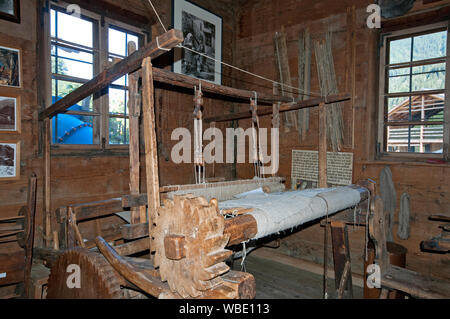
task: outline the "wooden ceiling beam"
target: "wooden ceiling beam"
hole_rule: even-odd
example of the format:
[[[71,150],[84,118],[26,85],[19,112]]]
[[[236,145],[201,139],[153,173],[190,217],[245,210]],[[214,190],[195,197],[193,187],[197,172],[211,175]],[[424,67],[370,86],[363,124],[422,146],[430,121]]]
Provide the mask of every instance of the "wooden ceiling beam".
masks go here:
[[[401,29],[405,29],[419,26],[429,24],[436,23],[447,20],[450,15],[450,5],[446,5],[437,9],[430,9],[416,13],[409,14],[402,17],[397,18],[387,19],[381,22],[381,32],[389,32]]]

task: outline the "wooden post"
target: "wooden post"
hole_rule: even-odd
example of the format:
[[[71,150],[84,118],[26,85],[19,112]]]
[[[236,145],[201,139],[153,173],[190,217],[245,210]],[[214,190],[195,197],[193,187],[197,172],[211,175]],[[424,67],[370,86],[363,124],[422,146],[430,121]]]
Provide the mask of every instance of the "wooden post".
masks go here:
[[[143,93],[143,105],[144,127],[145,150],[146,172],[146,179],[148,203],[149,227],[150,241],[152,241],[152,237],[157,210],[160,206],[159,180],[158,169],[158,162],[156,136],[155,118],[154,97],[153,76],[151,58],[145,58],[142,65]]]
[[[33,257],[34,231],[35,224],[34,217],[35,219],[36,203],[36,199],[37,177],[33,172],[29,179],[27,199],[27,214],[26,218],[27,220],[27,229],[25,229],[25,262],[26,262],[24,271],[25,273],[24,279],[25,295],[27,298],[31,298],[31,287],[32,285],[31,272]]]
[[[335,221],[331,221],[331,230],[333,250],[333,254],[335,277],[335,284],[336,290],[341,290],[340,287],[343,286],[345,291],[348,291],[350,298],[353,298],[352,285],[350,250],[348,238],[348,233],[347,226],[343,222]],[[345,277],[344,279],[344,283],[341,283],[341,279],[345,274],[345,268],[348,267],[348,276],[345,283]]]
[[[140,106],[140,100],[138,87],[138,83],[140,75],[139,71],[129,74],[129,98],[128,107],[130,127],[129,155],[130,159],[130,195],[140,195],[140,157],[139,128]],[[146,206],[141,206],[131,208],[131,223],[133,224],[146,222]],[[130,55],[136,51],[136,47],[135,43],[130,41],[128,44],[128,54]]]
[[[328,186],[327,181],[327,132],[326,113],[325,104],[320,102],[319,107],[319,147],[318,156],[319,160],[318,167],[318,184],[319,188],[325,188]]]
[[[51,119],[46,118],[44,122],[44,169],[45,173],[44,180],[44,215],[43,219],[44,239],[44,247],[50,247],[52,234],[51,229],[51,221],[50,217],[51,211],[51,131],[50,127],[51,123]]]

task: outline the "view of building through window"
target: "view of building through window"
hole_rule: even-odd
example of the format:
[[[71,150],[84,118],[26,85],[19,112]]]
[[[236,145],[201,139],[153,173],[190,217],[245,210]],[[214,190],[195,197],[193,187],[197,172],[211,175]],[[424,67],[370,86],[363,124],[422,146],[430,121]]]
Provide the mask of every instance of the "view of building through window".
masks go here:
[[[387,62],[386,66],[387,78],[385,98],[385,151],[392,152],[433,153],[443,153],[444,114],[446,75],[447,31],[442,29],[420,34],[389,39],[387,43]]]

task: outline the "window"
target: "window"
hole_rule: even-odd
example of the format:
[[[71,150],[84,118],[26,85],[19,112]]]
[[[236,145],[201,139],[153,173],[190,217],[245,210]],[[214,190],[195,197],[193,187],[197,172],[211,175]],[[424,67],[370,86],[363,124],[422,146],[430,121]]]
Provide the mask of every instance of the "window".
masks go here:
[[[130,41],[135,43],[137,50],[145,38],[136,28],[113,21],[86,11],[79,17],[66,13],[65,9],[57,6],[52,6],[50,13],[51,51],[52,103],[62,98],[91,79],[97,74],[112,64],[128,56],[128,45]],[[52,141],[54,145],[81,145],[100,148],[110,148],[115,146],[129,144],[129,130],[127,109],[128,93],[127,87],[128,81],[128,76],[124,76],[113,83],[105,90],[94,94],[68,109],[65,113],[56,115],[52,120]]]
[[[447,106],[446,91],[450,84],[447,79],[448,43],[448,28],[446,23],[431,26],[401,31],[383,35],[383,45],[381,54],[380,73],[380,113],[378,142],[382,147],[382,152],[388,155],[393,153],[400,155],[407,153],[424,154],[428,156],[441,157],[445,155],[444,145],[448,137],[448,128],[444,127]]]

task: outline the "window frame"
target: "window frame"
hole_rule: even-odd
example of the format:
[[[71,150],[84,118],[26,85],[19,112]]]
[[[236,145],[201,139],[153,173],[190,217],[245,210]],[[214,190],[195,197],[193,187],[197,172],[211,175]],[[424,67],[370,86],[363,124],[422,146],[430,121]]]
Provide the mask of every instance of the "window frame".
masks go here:
[[[93,23],[93,75],[94,77],[109,66],[108,33],[109,27],[112,27],[120,31],[129,33],[138,37],[139,47],[141,47],[146,43],[148,38],[145,30],[110,18],[81,8],[81,17]],[[51,127],[51,134],[52,138],[51,149],[58,150],[63,154],[70,154],[71,150],[84,151],[109,151],[116,152],[121,155],[125,152],[128,152],[129,144],[109,144],[109,100],[108,87],[99,92],[93,94],[93,110],[84,112],[88,116],[93,116],[88,113],[94,114],[94,117],[98,117],[96,130],[98,137],[98,144],[94,137],[93,144],[64,144],[54,143],[53,138],[53,127]],[[52,9],[64,13],[66,12],[65,8],[68,4],[61,1],[55,2],[51,1],[48,13],[49,17]],[[50,61],[52,56],[51,52],[51,48],[54,42],[50,31],[51,23],[50,16],[45,26],[48,31],[49,50],[48,57]],[[50,87],[46,88],[52,97],[52,91],[54,75],[51,67],[48,73]],[[90,80],[77,79],[78,83],[86,82]],[[76,77],[68,76],[68,79],[72,78],[76,80]],[[74,112],[69,111],[65,114],[73,114]],[[128,112],[125,117],[128,118]],[[62,43],[66,41],[59,41]]]
[[[416,160],[437,159],[442,159],[448,162],[450,154],[449,146],[450,138],[450,25],[449,21],[421,26],[390,32],[381,32],[380,36],[379,67],[379,83],[378,106],[378,116],[377,120],[378,124],[377,139],[377,158],[384,159],[395,158]],[[399,39],[436,32],[447,30],[447,41],[446,56],[439,58],[428,60],[444,60],[440,63],[446,63],[445,85],[444,89],[439,90],[419,91],[411,91],[417,95],[421,93],[430,94],[438,92],[445,94],[443,122],[443,154],[437,153],[390,152],[387,149],[387,134],[386,129],[388,121],[387,116],[387,98],[390,94],[388,92],[388,86],[389,66],[388,62],[389,54],[389,41]],[[402,97],[412,93],[403,93],[398,93]],[[411,66],[411,62],[405,62],[405,67]],[[391,93],[392,96],[397,93]]]

